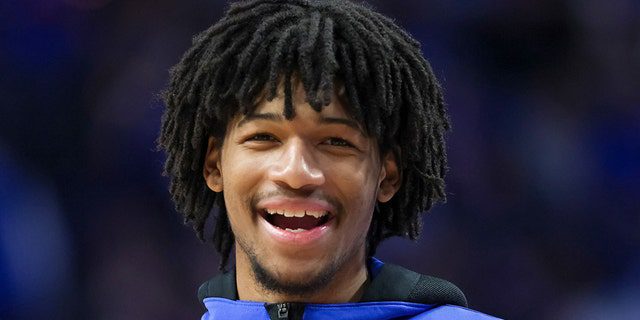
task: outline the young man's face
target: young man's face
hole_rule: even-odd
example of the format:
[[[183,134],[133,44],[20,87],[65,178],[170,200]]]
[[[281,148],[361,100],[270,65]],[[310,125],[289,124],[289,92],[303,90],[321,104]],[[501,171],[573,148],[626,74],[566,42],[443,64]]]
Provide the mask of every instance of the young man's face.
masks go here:
[[[305,101],[305,93],[300,84],[294,94],[295,117],[288,121],[282,116],[284,103],[282,95],[270,102],[262,101],[251,116],[236,116],[228,126],[221,151],[215,147],[215,141],[211,138],[204,171],[208,186],[215,191],[223,191],[230,222],[236,241],[236,259],[247,261],[251,264],[255,279],[267,290],[302,294],[322,287],[351,267],[363,266],[365,255],[365,241],[376,201],[389,201],[397,189],[399,179],[394,156],[381,157],[375,139],[366,136],[358,123],[349,117],[340,99],[334,96],[332,103],[316,113]]]

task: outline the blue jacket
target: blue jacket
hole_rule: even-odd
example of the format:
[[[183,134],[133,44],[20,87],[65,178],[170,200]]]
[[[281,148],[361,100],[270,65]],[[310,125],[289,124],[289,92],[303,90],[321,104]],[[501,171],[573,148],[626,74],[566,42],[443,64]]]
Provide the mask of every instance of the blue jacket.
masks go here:
[[[356,303],[326,304],[280,303],[266,303],[238,300],[234,270],[215,277],[203,284],[198,291],[198,296],[207,309],[201,320],[234,319],[297,320],[335,319],[356,320],[408,319],[425,320],[447,319],[456,320],[480,320],[499,319],[467,308],[467,301],[462,291],[448,281],[419,274],[395,265],[383,263],[373,257],[369,262],[370,282],[365,289],[361,301]]]

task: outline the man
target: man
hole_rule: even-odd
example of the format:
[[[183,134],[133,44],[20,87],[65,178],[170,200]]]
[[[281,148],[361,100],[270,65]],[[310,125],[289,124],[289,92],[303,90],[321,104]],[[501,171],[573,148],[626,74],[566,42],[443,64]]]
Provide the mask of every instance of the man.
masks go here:
[[[434,202],[444,199],[445,150],[443,136],[449,126],[439,84],[419,50],[419,44],[390,20],[364,6],[348,1],[326,0],[260,0],[234,3],[221,20],[195,38],[193,45],[172,70],[170,83],[165,95],[166,107],[159,144],[167,153],[165,172],[171,179],[171,192],[177,208],[192,225],[202,240],[208,215],[214,215],[213,243],[222,256],[220,269],[225,270],[231,250],[235,247],[235,267],[200,286],[199,297],[208,310],[202,319],[389,319],[393,318],[438,319],[485,319],[490,317],[465,308],[467,300],[459,289],[445,280],[424,276],[372,258],[379,242],[391,236],[418,237],[420,226],[420,213],[429,210]]]

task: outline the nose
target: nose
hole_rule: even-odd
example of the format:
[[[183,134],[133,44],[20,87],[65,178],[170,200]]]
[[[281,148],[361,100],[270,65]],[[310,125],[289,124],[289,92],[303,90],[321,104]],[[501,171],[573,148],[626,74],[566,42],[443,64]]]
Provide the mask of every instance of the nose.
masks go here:
[[[301,139],[292,139],[282,146],[281,153],[279,157],[269,170],[269,178],[273,181],[279,184],[283,184],[293,189],[301,189],[306,187],[310,187],[322,185],[325,181],[324,173],[315,161],[312,151]]]

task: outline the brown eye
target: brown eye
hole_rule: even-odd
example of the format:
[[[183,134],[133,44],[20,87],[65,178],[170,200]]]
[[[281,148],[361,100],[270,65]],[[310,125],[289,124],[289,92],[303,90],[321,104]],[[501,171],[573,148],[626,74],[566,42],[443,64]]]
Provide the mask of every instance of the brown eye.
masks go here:
[[[272,135],[268,134],[257,134],[248,138],[247,141],[277,141]]]
[[[326,140],[326,143],[332,146],[343,147],[353,147],[353,145],[347,141],[341,138],[333,137]]]

